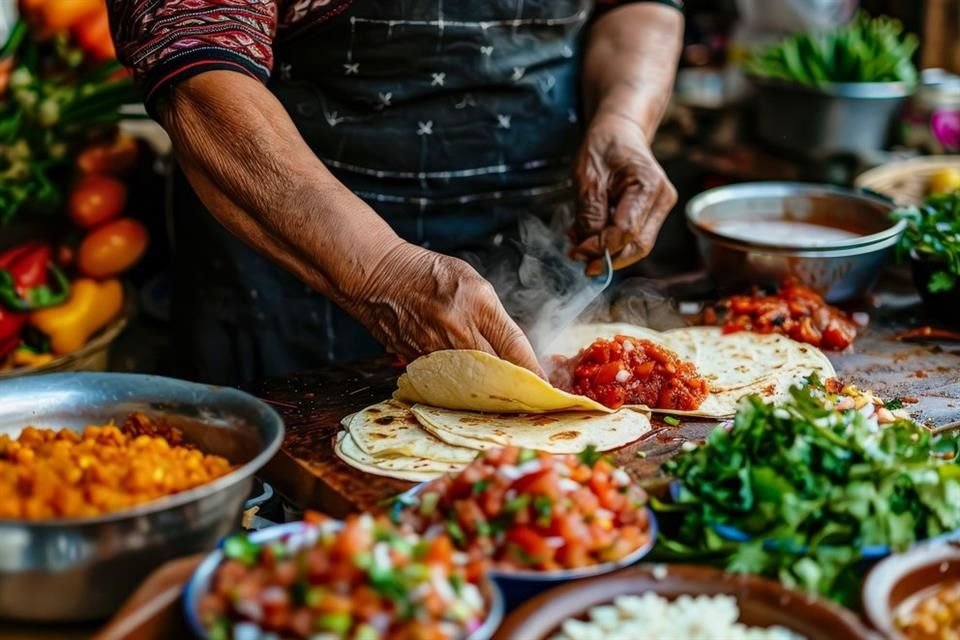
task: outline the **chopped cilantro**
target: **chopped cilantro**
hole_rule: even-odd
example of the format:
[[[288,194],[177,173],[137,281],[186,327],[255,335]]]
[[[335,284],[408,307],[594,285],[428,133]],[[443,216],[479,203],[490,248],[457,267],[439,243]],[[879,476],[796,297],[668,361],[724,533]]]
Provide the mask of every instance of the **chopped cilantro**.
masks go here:
[[[223,552],[226,557],[240,562],[247,566],[251,566],[257,562],[260,554],[260,545],[250,541],[246,535],[241,534],[227,538],[224,543],[223,548]]]
[[[523,449],[519,452],[518,461],[521,465],[522,464],[536,459],[538,453],[534,450],[528,449]]]
[[[488,480],[483,479],[477,481],[473,483],[472,488],[472,493],[476,495],[481,494],[488,488],[489,484]]]
[[[884,403],[884,407],[890,411],[897,410],[903,408],[904,404],[901,398],[894,398]]]
[[[458,522],[454,520],[447,520],[445,527],[446,531],[455,544],[462,545],[466,542],[466,537]]]
[[[549,526],[551,520],[553,508],[553,504],[551,499],[545,496],[538,496],[533,500],[534,509],[537,515],[538,519],[537,521],[540,526]]]
[[[346,636],[353,622],[351,614],[347,612],[335,613],[322,615],[315,619],[314,626],[316,631],[328,631],[341,636]]]
[[[455,593],[459,596],[461,592],[464,585],[464,580],[460,575],[456,574],[452,574],[449,579],[451,586]]]
[[[577,453],[579,461],[587,466],[592,468],[603,456],[598,450],[596,446],[592,444],[588,444],[586,448],[578,454]]]
[[[527,494],[522,494],[511,499],[507,500],[504,506],[504,512],[508,514],[514,514],[519,512],[527,507],[531,500],[531,496]]]
[[[493,529],[490,523],[485,520],[480,520],[476,523],[476,527],[478,535],[486,537],[489,537],[493,535]]]

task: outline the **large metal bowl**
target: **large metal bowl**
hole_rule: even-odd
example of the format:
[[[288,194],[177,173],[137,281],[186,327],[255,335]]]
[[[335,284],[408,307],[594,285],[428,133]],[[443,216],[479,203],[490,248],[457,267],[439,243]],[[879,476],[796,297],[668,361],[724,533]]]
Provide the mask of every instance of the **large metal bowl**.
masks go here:
[[[92,620],[108,617],[153,569],[172,558],[214,549],[218,540],[238,524],[243,502],[250,492],[253,474],[277,452],[284,434],[281,418],[265,404],[240,391],[151,376],[125,374],[71,373],[27,377],[0,382],[0,433],[16,436],[24,426],[81,429],[88,424],[120,423],[131,413],[141,411],[183,431],[187,439],[204,451],[223,456],[240,467],[209,484],[128,510],[95,518],[30,521],[0,520],[0,618],[45,622]]]
[[[828,185],[782,182],[736,184],[709,190],[693,198],[687,205],[688,224],[697,237],[700,250],[712,279],[722,292],[739,291],[750,285],[775,284],[792,275],[823,295],[828,302],[840,302],[861,296],[873,285],[905,226],[905,221],[895,221],[891,215],[895,204],[877,195]],[[718,224],[731,219],[742,220],[785,220],[818,224],[856,230],[858,237],[811,246],[800,243],[773,243],[746,240],[724,234],[716,228]]]

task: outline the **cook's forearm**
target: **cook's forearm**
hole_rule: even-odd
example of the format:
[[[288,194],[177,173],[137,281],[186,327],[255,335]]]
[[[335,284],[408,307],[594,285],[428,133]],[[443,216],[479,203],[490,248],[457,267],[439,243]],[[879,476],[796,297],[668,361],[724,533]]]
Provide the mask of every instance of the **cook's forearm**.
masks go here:
[[[671,7],[655,3],[632,3],[612,10],[600,17],[590,29],[584,64],[584,105],[589,118],[601,113],[614,114],[630,118],[639,124],[648,138],[652,137],[669,102],[682,43],[683,17],[681,12]]]
[[[257,81],[229,71],[210,71],[181,83],[160,110],[162,120],[173,141],[176,156],[195,190],[213,215],[233,233],[301,278],[309,285],[342,304],[364,285],[367,275],[375,269],[380,259],[402,241],[377,214],[335,179],[311,151],[278,101]]]

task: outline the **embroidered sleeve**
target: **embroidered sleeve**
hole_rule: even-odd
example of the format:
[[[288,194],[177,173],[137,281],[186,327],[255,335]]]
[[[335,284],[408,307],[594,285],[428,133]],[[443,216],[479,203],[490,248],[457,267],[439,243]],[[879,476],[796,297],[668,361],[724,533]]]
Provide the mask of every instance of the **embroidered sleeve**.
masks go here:
[[[214,69],[227,69],[242,72],[266,82],[273,63],[272,43],[277,29],[278,0],[108,0],[114,39],[120,61],[132,69],[135,77],[143,86],[148,110],[152,110],[157,98],[175,83],[202,72]]]

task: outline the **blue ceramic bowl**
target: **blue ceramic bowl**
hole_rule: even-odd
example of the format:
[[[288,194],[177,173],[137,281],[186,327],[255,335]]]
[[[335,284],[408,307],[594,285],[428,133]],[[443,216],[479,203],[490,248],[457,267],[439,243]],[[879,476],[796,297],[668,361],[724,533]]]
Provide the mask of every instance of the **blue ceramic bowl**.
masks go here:
[[[658,523],[653,511],[647,508],[649,538],[646,543],[618,561],[592,565],[578,569],[557,571],[508,571],[492,569],[489,574],[500,589],[504,598],[506,611],[510,612],[524,602],[547,590],[575,580],[585,579],[614,572],[634,565],[646,556],[654,547],[658,533]],[[399,495],[393,508],[400,509],[407,505],[416,504],[416,497],[425,486],[430,483],[424,482]]]
[[[184,614],[188,625],[197,639],[208,640],[209,636],[200,618],[199,604],[203,596],[209,592],[215,572],[224,559],[221,540],[220,547],[205,558],[194,572],[184,590],[183,603]],[[488,615],[481,626],[468,636],[466,640],[489,640],[501,623],[504,616],[504,599],[496,583],[489,579],[481,586],[490,604]],[[271,527],[249,534],[250,541],[257,543],[266,543],[284,540],[289,537],[301,534],[314,525],[299,521]],[[332,521],[334,529],[343,525],[338,521]]]

